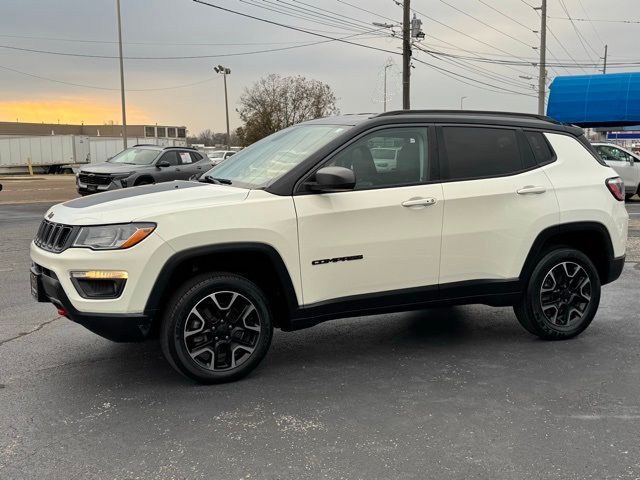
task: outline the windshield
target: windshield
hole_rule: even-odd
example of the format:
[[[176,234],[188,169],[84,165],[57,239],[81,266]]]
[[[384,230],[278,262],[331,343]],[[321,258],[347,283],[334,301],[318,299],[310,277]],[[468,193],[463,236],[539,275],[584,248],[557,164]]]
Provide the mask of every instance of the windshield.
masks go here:
[[[267,186],[291,170],[319,149],[350,128],[349,126],[327,125],[297,125],[277,132],[257,142],[235,154],[232,161],[222,163],[207,172],[204,176],[219,179],[223,179],[234,185],[249,188],[259,188]]]
[[[224,154],[224,152],[212,152],[208,154],[209,159],[210,158],[223,158]]]
[[[150,165],[158,155],[159,150],[140,148],[131,148],[121,152],[107,161],[109,163],[123,164],[140,165]]]

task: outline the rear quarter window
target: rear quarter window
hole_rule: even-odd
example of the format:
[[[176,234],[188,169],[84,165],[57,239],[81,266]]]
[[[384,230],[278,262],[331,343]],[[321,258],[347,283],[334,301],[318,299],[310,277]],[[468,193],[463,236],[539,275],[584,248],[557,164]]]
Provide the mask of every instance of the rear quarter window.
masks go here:
[[[550,163],[555,160],[556,156],[542,132],[532,131],[526,131],[524,132],[534,156],[535,160],[538,165]]]

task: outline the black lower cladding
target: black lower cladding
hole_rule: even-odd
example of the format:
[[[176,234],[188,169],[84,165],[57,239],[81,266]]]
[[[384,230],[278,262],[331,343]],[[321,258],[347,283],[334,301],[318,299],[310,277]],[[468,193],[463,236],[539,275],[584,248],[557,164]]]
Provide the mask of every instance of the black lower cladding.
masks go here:
[[[624,267],[626,255],[613,259],[609,264],[608,274],[606,278],[601,279],[601,283],[604,285],[612,282],[618,279],[620,276]]]
[[[107,339],[117,342],[135,342],[144,340],[148,335],[152,319],[146,314],[128,314],[87,313],[78,311],[70,302],[59,281],[53,273],[33,266],[30,271],[37,277],[37,281],[43,293],[40,298],[58,307],[64,309],[69,319],[83,326],[89,330]]]

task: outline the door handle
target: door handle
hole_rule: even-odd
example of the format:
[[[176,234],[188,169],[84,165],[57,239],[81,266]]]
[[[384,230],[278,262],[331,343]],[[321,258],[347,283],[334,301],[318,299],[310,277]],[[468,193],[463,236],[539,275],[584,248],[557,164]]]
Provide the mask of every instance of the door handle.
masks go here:
[[[541,194],[546,192],[546,187],[542,186],[529,185],[518,189],[516,193],[521,195],[528,194]]]
[[[430,206],[435,204],[436,203],[436,199],[431,197],[429,198],[413,198],[402,202],[401,204],[403,207],[426,206]]]

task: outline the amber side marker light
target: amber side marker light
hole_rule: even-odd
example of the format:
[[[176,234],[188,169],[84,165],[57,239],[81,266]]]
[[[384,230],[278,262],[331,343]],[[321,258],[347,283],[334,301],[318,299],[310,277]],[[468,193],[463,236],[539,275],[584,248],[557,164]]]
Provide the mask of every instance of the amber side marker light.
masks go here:
[[[119,248],[121,249],[125,249],[135,245],[141,241],[149,235],[154,231],[155,227],[150,226],[148,227],[142,227],[137,229]]]

